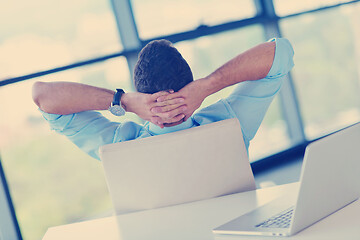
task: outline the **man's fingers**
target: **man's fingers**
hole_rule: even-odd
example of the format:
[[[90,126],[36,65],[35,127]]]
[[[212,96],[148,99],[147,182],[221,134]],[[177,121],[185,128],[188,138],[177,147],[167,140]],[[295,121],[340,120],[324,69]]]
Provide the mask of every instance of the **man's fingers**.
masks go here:
[[[164,97],[170,94],[168,91],[162,91],[152,94],[150,98],[151,102],[156,102],[159,97]]]
[[[186,106],[182,106],[180,107],[179,107],[173,110],[163,113],[157,113],[157,116],[161,117],[163,121],[165,121],[185,112],[187,109],[187,107]]]
[[[163,91],[157,92],[151,95],[152,102],[153,101],[158,101],[156,100],[160,97],[164,97],[172,93],[174,93],[174,91],[172,90],[166,90],[168,91]]]
[[[170,119],[168,119],[164,122],[163,122],[161,118],[156,116],[151,117],[150,122],[151,122],[156,125],[162,128],[164,127],[164,123],[171,123],[177,122],[184,118],[185,118],[185,114],[182,113]]]
[[[162,107],[174,105],[178,105],[183,103],[184,102],[184,98],[177,98],[169,100],[168,100],[161,102],[157,102],[152,106],[158,107]],[[169,110],[166,110],[162,109],[162,112],[165,112],[173,109],[177,107],[171,107],[169,108],[165,108]]]
[[[179,104],[168,105],[159,107],[155,107],[151,108],[151,112],[156,115],[158,115],[160,113],[164,113],[169,112],[177,108],[184,106],[187,106],[182,103],[177,103]]]
[[[151,122],[156,125],[162,128],[164,127],[163,122],[160,117],[154,116],[150,118],[150,122]]]
[[[185,114],[180,114],[172,118],[165,121],[164,123],[172,123],[177,122],[184,118],[185,116]]]
[[[162,102],[168,100],[170,100],[176,98],[181,98],[182,96],[179,92],[175,92],[175,93],[168,94],[166,95],[164,94],[160,96],[155,100],[158,102]]]

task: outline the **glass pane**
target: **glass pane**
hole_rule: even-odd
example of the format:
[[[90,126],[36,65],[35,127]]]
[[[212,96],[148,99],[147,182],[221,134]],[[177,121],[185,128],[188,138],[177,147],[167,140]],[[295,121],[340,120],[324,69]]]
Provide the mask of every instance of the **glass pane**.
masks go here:
[[[350,5],[341,7],[312,14],[308,14],[281,21],[282,30],[284,34],[293,44],[295,51],[295,67],[293,71],[294,79],[298,94],[307,137],[312,139],[323,135],[360,120],[360,13],[360,3]]]
[[[3,24],[0,25],[0,80],[3,79],[27,74],[72,63],[77,61],[122,50],[114,17],[108,1],[94,0],[90,0],[72,1],[68,0],[60,1],[34,0],[32,1],[2,1],[0,12],[0,20]]]
[[[193,72],[195,79],[205,77],[223,64],[234,57],[238,54],[262,42],[263,42],[263,32],[262,27],[257,25],[225,33],[200,38],[195,40],[182,42],[175,44],[183,56],[188,62]],[[289,142],[283,121],[279,112],[279,104],[273,103],[270,108],[255,138],[251,142],[249,151],[251,161],[257,160],[260,156],[264,156],[283,148]],[[206,98],[202,106],[205,107],[230,94],[235,86],[231,86],[221,91]],[[269,144],[269,139],[276,140]],[[275,139],[273,134],[277,134]]]
[[[86,83],[113,89],[119,87],[131,90],[129,73],[126,60],[121,57],[98,64],[67,71],[15,84],[0,87],[0,110],[1,114],[0,121],[0,153],[12,195],[18,219],[24,239],[41,239],[48,227],[80,221],[94,217],[98,217],[111,213],[112,207],[104,177],[101,163],[85,154],[64,137],[50,130],[49,126],[43,118],[31,98],[31,87],[36,80],[47,81],[59,81],[63,80]]]
[[[155,0],[151,1],[141,0],[133,0],[132,4],[137,25],[140,37],[145,39],[193,29],[202,24],[209,25],[213,25],[235,20],[252,17],[256,15],[256,10],[252,0],[228,0],[224,1],[216,0],[184,0],[180,1],[176,0]]]
[[[274,0],[275,9],[277,14],[280,16],[288,15],[301,12],[319,8],[338,4],[353,1],[351,0],[306,0],[298,1],[278,0]]]

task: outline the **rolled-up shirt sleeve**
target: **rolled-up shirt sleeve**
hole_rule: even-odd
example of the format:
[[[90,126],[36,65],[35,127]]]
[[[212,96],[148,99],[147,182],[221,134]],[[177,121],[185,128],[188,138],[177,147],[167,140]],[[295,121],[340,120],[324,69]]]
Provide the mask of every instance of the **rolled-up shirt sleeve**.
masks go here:
[[[240,83],[236,86],[233,92],[225,101],[233,112],[234,116],[238,118],[241,124],[244,136],[244,138],[249,142],[255,135],[262,121],[269,106],[273,99],[279,91],[281,89],[282,83],[287,73],[291,70],[294,65],[293,60],[294,51],[290,43],[287,39],[279,38],[281,39],[272,39],[269,41],[275,41],[276,45],[274,58],[272,66],[266,77],[262,79],[254,81],[248,81]]]
[[[67,115],[59,115],[46,113],[40,110],[52,129],[56,131],[56,132],[65,136],[75,144],[82,150],[99,161],[99,147],[108,144],[125,140],[121,138],[132,138],[136,131],[128,132],[133,134],[128,134],[123,131],[119,133],[122,127],[122,124],[117,122],[112,122],[106,118],[100,113],[95,111],[88,111]]]

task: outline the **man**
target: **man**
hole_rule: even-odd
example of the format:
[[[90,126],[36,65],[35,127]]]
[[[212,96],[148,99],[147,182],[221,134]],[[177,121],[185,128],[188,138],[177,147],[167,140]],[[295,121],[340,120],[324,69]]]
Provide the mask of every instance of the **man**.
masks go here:
[[[35,83],[33,89],[33,98],[52,128],[59,133],[64,135],[92,157],[99,159],[98,150],[101,145],[141,138],[177,131],[201,125],[236,117],[240,122],[246,147],[248,148],[250,140],[254,137],[272,100],[281,87],[284,77],[293,67],[293,50],[289,41],[285,39],[273,39],[267,42],[256,46],[230,60],[207,77],[194,81],[190,68],[179,52],[166,40],[153,41],[143,48],[139,55],[139,58],[134,70],[134,83],[138,92],[124,94],[121,90],[116,93],[114,91],[77,83],[61,82],[44,83],[40,82]],[[95,110],[107,110],[117,107],[136,114],[147,121],[144,125],[128,122],[121,123],[111,122]],[[198,108],[206,97],[224,88],[235,84],[239,84],[230,96],[200,110],[193,115],[194,111]]]

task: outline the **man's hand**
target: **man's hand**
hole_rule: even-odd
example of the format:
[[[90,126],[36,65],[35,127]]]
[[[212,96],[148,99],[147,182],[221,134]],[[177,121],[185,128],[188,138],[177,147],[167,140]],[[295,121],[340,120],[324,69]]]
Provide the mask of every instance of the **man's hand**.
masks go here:
[[[160,102],[156,100],[160,97],[165,97],[174,92],[172,91],[162,91],[152,94],[147,94],[136,92],[125,93],[122,97],[121,101],[126,111],[135,113],[136,114],[143,119],[149,121],[158,126],[162,128],[164,127],[164,123],[172,123],[177,122],[185,117],[184,111],[185,112],[187,108],[184,104],[184,98],[178,97],[173,97],[166,102]],[[160,115],[155,113],[150,110],[157,107],[164,110]]]
[[[182,112],[185,116],[184,122],[194,113],[194,111],[200,107],[203,101],[208,95],[208,90],[205,86],[206,80],[204,79],[199,79],[188,84],[179,91],[175,93],[167,94],[162,95],[157,98],[157,102],[161,104],[154,106],[151,110],[151,112],[162,118],[172,117],[173,113],[172,112],[175,106],[171,105],[176,99],[183,99],[182,105],[186,105],[187,108]]]

